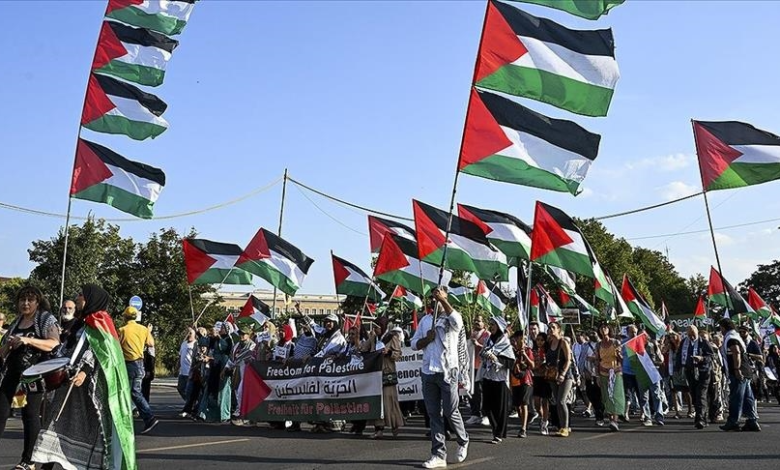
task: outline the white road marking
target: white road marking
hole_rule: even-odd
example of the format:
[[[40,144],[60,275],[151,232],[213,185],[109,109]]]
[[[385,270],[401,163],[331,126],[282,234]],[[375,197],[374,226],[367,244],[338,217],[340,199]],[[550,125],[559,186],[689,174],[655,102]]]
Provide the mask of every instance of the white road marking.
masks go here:
[[[165,451],[183,449],[216,445],[242,442],[249,441],[249,438],[244,438],[242,439],[238,439],[218,441],[208,442],[176,446],[164,447],[148,449],[139,450],[136,452],[140,454]]]

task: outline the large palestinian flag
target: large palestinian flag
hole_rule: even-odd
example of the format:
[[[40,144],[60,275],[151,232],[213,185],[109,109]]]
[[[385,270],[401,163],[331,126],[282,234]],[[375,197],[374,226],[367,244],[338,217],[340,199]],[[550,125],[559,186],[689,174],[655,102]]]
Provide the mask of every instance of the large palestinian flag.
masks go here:
[[[383,239],[387,233],[392,233],[411,240],[416,240],[416,236],[413,229],[401,223],[391,220],[369,215],[368,220],[371,253],[378,253],[381,247]]]
[[[596,30],[574,30],[568,29],[550,20],[536,17],[511,6],[494,0],[490,0],[477,61],[477,67],[474,82],[478,87],[536,100],[579,114],[590,116],[606,116],[616,84],[620,76],[614,53],[614,40],[610,29]]]
[[[485,310],[492,316],[502,316],[505,309],[511,300],[501,290],[499,285],[489,281],[480,280],[477,285],[475,295],[476,293],[476,303]]]
[[[293,296],[302,285],[304,279],[310,267],[314,260],[305,255],[302,251],[290,243],[266,229],[260,228],[243,252],[235,265],[262,278],[286,294]]]
[[[752,287],[748,287],[748,302],[752,309],[757,312],[760,317],[764,318],[768,318],[772,315],[772,311],[766,303]]]
[[[247,285],[251,284],[252,274],[234,266],[242,252],[241,248],[234,244],[215,242],[204,239],[185,239],[182,241],[188,284],[240,284]]]
[[[394,300],[400,302],[404,309],[409,311],[416,310],[422,310],[423,306],[423,303],[421,299],[409,290],[399,284],[395,288],[390,299],[390,303]]]
[[[487,239],[497,248],[504,253],[513,265],[518,265],[520,259],[529,259],[531,246],[531,227],[512,215],[496,211],[478,208],[461,204],[458,204],[458,214],[460,218],[473,222],[482,229]]]
[[[138,88],[107,76],[91,74],[89,79],[85,102],[81,119],[81,126],[96,132],[112,134],[123,134],[135,140],[143,140],[149,138],[155,138],[168,128],[168,123],[161,116],[167,108],[167,104],[156,96],[142,91]]]
[[[448,268],[465,270],[476,274],[478,278],[504,281],[508,280],[508,268],[506,256],[491,246],[482,229],[471,221],[452,215],[446,257],[446,261],[443,257],[449,213],[415,200],[413,200],[413,206],[418,247],[420,259],[439,265],[443,263]]]
[[[534,227],[532,238],[531,261],[559,267],[575,273],[594,278],[593,265],[594,257],[583,235],[569,216],[559,209],[541,202],[537,201],[535,210]]]
[[[70,191],[71,197],[107,204],[120,210],[138,217],[148,219],[153,217],[153,207],[165,184],[165,175],[163,171],[145,164],[131,161],[107,148],[84,139],[78,139],[72,182]]]
[[[374,277],[380,279],[403,286],[412,291],[422,295],[426,295],[439,285],[439,267],[423,261],[418,258],[418,248],[416,242],[393,234],[388,234],[384,239],[374,270]],[[442,276],[441,285],[448,285],[453,274],[445,269]]]
[[[271,313],[271,307],[264,302],[253,295],[250,295],[240,312],[238,318],[238,323],[251,322],[253,328],[259,328],[270,319]]]
[[[755,314],[754,310],[747,302],[714,267],[711,267],[708,290],[709,302],[719,305],[727,309],[732,314]]]
[[[589,132],[574,122],[547,117],[510,100],[492,93],[472,89],[466,120],[464,137],[458,167],[461,172],[493,180],[562,192],[579,193],[581,184],[598,153],[600,136]]]
[[[342,258],[331,254],[336,290],[337,294],[360,297],[362,298],[367,297],[374,302],[378,302],[382,300],[385,295],[366,273],[354,264]]]
[[[659,318],[646,301],[637,291],[626,274],[624,274],[622,289],[622,296],[627,304],[628,308],[637,318],[641,320],[648,330],[652,332],[659,337],[665,333],[666,329],[663,320]]]
[[[178,41],[161,34],[142,28],[136,28],[112,21],[104,21],[101,30],[95,55],[93,60],[92,69],[94,73],[110,75],[143,85],[152,86],[157,86],[163,83],[166,67],[174,49],[178,46]]]
[[[630,339],[624,343],[627,355],[632,371],[636,374],[636,378],[642,390],[648,390],[652,384],[658,383],[662,378],[657,368],[647,352],[646,348],[648,340],[648,336],[646,331]]]
[[[734,121],[715,122],[693,121],[694,134],[704,190],[708,191],[741,187],[759,184],[780,179],[780,136],[756,128],[750,124]]]
[[[600,16],[608,14],[611,9],[625,2],[625,0],[513,0],[518,2],[529,3],[549,7],[569,13],[576,16],[591,20],[597,20]]]
[[[167,35],[176,35],[181,33],[191,15],[195,0],[109,0],[105,16],[131,25],[152,30]]]

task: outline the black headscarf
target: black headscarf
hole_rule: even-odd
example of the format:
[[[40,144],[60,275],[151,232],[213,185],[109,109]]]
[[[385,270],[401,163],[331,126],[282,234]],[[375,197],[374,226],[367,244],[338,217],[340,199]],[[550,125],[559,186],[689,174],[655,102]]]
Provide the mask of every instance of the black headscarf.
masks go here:
[[[93,313],[101,311],[106,311],[110,302],[110,295],[100,287],[94,284],[86,284],[82,286],[82,294],[85,300],[85,304],[82,312],[83,318]]]

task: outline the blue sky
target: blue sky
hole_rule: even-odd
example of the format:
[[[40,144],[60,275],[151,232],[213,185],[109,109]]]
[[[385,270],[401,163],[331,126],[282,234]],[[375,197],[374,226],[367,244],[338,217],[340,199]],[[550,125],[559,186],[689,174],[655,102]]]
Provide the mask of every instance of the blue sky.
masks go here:
[[[485,2],[264,2],[212,0],[199,2],[174,54],[164,84],[153,91],[170,105],[165,115],[172,127],[158,139],[139,143],[116,135],[82,134],[124,155],[163,168],[169,180],[155,209],[158,215],[176,214],[227,201],[280,178],[285,167],[300,181],[350,201],[409,216],[413,197],[446,209],[450,194]],[[700,190],[690,119],[745,121],[780,134],[776,94],[780,65],[773,52],[780,41],[778,2],[672,2],[630,1],[596,23],[547,9],[522,4],[529,12],[581,29],[613,27],[621,76],[608,118],[582,118],[527,99],[523,104],[550,116],[570,119],[603,136],[601,149],[579,197],[504,184],[462,175],[457,201],[512,213],[530,223],[537,198],[577,216],[599,216],[660,202]],[[6,42],[0,99],[3,109],[1,202],[64,214],[84,89],[105,5],[104,1],[37,2],[0,2],[0,30]],[[282,235],[316,260],[301,292],[333,293],[329,249],[367,269],[369,256],[365,215],[309,194],[321,212],[294,186],[289,186]],[[706,273],[715,260],[708,232],[672,237],[642,238],[708,228],[702,198],[696,198],[661,209],[606,221],[608,229],[635,244],[668,252],[681,274]],[[277,229],[281,185],[221,210],[173,220],[122,222],[122,234],[141,240],[162,227],[197,228],[204,238],[246,245],[259,226]],[[777,221],[717,232],[725,276],[736,284],[761,264],[777,259],[780,234]],[[32,267],[26,252],[33,240],[53,237],[63,220],[0,210],[0,276],[27,276]],[[750,188],[710,193],[715,227],[780,217],[779,182]],[[76,200],[72,213],[110,218],[127,217],[110,207]]]

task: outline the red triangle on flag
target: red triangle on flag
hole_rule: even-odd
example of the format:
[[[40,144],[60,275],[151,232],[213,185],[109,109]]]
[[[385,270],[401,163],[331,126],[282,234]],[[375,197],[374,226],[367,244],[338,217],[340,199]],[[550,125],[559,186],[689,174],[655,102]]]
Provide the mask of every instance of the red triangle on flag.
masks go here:
[[[492,74],[502,67],[514,62],[528,52],[527,48],[523,45],[518,36],[512,29],[504,17],[498,10],[492,2],[488,2],[488,8],[486,15],[477,62],[474,80],[475,83]]]
[[[253,367],[250,363],[245,369],[244,376],[242,382],[242,390],[241,411],[245,417],[253,412],[271,393],[271,389]]]
[[[703,298],[704,297],[700,295],[695,309],[694,316],[697,317],[705,317],[706,315],[706,310]]]
[[[335,283],[337,287],[340,285],[349,277],[350,273],[347,269],[343,264],[339,262],[338,258],[334,255],[332,255],[332,261],[334,276]]]
[[[639,355],[645,355],[646,350],[647,338],[647,333],[642,333],[629,340],[624,345],[635,352]]]
[[[709,279],[708,292],[708,296],[718,295],[726,293],[722,278],[719,272],[715,268],[711,266],[711,270]]]
[[[272,257],[264,234],[264,229],[260,228],[244,250],[236,263],[236,266],[249,261],[259,261],[263,259]]]
[[[467,209],[462,204],[458,204],[458,216],[463,219],[471,222],[478,226],[484,233],[486,236],[494,230],[488,225]]]
[[[402,269],[410,265],[404,253],[394,240],[392,235],[388,234],[384,239],[375,267],[374,276],[378,276],[388,272],[390,272]]]
[[[70,194],[73,195],[112,177],[113,174],[100,157],[96,154],[91,146],[83,139],[78,139],[76,154]]]
[[[111,26],[110,22],[103,21],[92,65],[92,70],[100,69],[108,64],[113,60],[127,55],[128,51],[116,35]]]
[[[418,246],[419,258],[423,259],[432,253],[444,246],[446,242],[445,236],[435,223],[429,218],[425,211],[421,206],[418,201],[413,200],[413,209]]]
[[[541,202],[537,200],[535,211],[535,215],[532,234],[532,243],[530,256],[531,260],[535,260],[563,246],[573,243],[572,239],[564,230],[556,220],[545,210]]]
[[[90,74],[81,119],[81,124],[85,125],[100,118],[110,111],[117,107],[106,94],[93,74]]]
[[[720,177],[736,159],[743,154],[716,137],[700,124],[694,120],[693,125],[698,159],[700,164],[703,188],[706,191],[712,183]]]
[[[496,120],[482,101],[476,89],[472,88],[468,106],[462,148],[457,169],[462,170],[466,167],[513,145]]]
[[[185,264],[187,273],[188,283],[191,284],[214,264],[218,261],[194,246],[186,239],[182,240]]]

